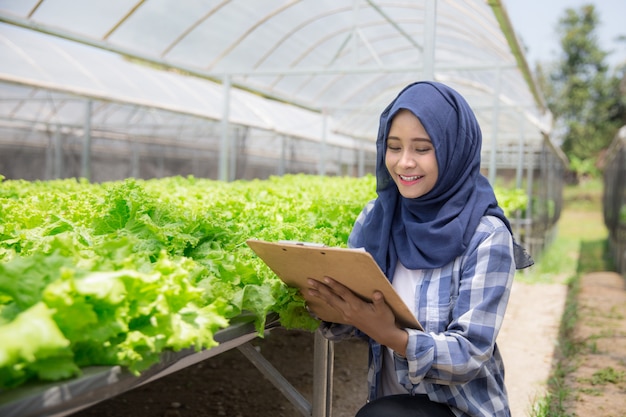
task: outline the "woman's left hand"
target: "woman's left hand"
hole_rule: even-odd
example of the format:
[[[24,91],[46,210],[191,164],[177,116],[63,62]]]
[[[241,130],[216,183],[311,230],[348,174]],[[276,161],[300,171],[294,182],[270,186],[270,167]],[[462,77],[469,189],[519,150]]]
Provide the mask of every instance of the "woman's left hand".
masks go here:
[[[384,296],[380,291],[376,291],[371,295],[372,302],[365,301],[347,287],[329,277],[324,277],[323,282],[312,279],[308,281],[309,287],[307,291],[308,296],[317,298],[341,313],[344,323],[354,326],[378,342],[393,349],[400,354],[404,355],[408,338],[407,333],[396,325],[394,313],[384,300]]]

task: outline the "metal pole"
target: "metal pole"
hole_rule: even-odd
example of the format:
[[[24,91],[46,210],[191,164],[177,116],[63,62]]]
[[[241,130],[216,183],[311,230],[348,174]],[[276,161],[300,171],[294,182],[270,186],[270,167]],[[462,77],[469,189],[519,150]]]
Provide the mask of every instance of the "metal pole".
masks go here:
[[[330,417],[332,410],[333,375],[334,361],[334,347],[333,343],[324,337],[318,329],[315,333],[314,346],[314,363],[313,388],[312,417]]]
[[[520,137],[518,141],[518,158],[516,170],[516,188],[521,188],[522,186],[523,169],[524,157],[525,131],[524,126],[524,117],[523,113],[520,113]]]
[[[135,178],[139,178],[140,174],[140,158],[139,154],[140,152],[139,147],[140,145],[136,142],[131,142],[131,177]]]
[[[518,159],[516,169],[516,189],[522,189],[523,172],[524,160],[525,140],[524,117],[523,113],[520,113],[520,137],[518,141]],[[516,238],[520,239],[519,238],[521,231],[521,216],[520,210],[516,210],[516,225],[515,232]]]
[[[494,93],[494,98],[492,128],[492,133],[490,154],[489,173],[489,182],[493,185],[495,185],[496,177],[496,156],[499,125],[500,103],[499,97],[501,89],[502,73],[502,69],[497,69],[497,82],[496,89]]]
[[[223,82],[224,91],[223,104],[223,113],[221,123],[221,133],[219,167],[219,173],[218,178],[222,181],[228,181],[228,177],[229,171],[228,167],[229,163],[229,116],[230,102],[231,80],[230,75],[225,75]]]
[[[298,410],[305,417],[311,416],[311,406],[307,401],[279,371],[259,352],[248,342],[237,347],[240,352],[277,388]]]
[[[328,116],[326,112],[327,111],[323,111],[322,116],[322,132],[320,146],[320,156],[319,163],[318,167],[319,175],[324,176],[326,173],[326,163],[327,141],[327,126]]]
[[[526,212],[525,225],[525,241],[526,247],[532,254],[534,250],[533,245],[535,241],[531,235],[532,231],[532,224],[533,218],[532,214],[533,208],[533,201],[532,197],[533,191],[534,169],[534,163],[535,155],[533,149],[528,149],[527,170],[527,196],[528,200]]]
[[[358,177],[360,177],[364,176],[365,172],[364,164],[365,154],[364,148],[365,144],[365,142],[361,140],[356,140],[358,141],[358,145],[357,149],[358,155],[357,154],[358,160]]]
[[[425,5],[425,14],[424,35],[423,60],[424,64],[423,69],[423,80],[434,80],[435,50],[436,26],[437,10],[437,0],[426,0]]]
[[[61,178],[63,173],[63,150],[61,130],[61,125],[57,124],[53,135],[54,145],[53,143],[54,149],[53,155],[54,161],[52,178],[57,179]]]
[[[86,103],[85,113],[84,130],[84,137],[82,151],[82,161],[81,176],[87,180],[91,180],[91,128],[92,108],[93,104],[91,100],[87,100]]]
[[[353,60],[353,65],[357,67],[359,66],[359,49],[358,32],[357,34],[359,23],[359,0],[353,0],[353,8],[352,12],[353,22],[352,32],[351,32],[353,52],[352,56]]]
[[[287,150],[286,148],[287,144],[286,143],[287,141],[285,135],[279,135],[280,146],[281,150],[281,154],[279,163],[278,168],[278,175],[281,176],[285,175],[286,169],[286,154]]]
[[[238,128],[233,128],[232,134],[229,141],[229,170],[228,181],[235,180],[237,175],[237,156],[238,158],[237,150],[239,139],[239,135],[240,133]]]

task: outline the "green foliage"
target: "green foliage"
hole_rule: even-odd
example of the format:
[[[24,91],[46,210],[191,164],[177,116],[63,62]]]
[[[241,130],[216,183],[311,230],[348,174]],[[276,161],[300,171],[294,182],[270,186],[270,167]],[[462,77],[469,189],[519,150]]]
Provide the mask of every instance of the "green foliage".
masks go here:
[[[366,203],[375,197],[375,177],[359,178],[292,175],[264,180],[224,182],[178,177],[149,180],[130,179],[100,184],[72,180],[0,182],[0,316],[0,340],[11,341],[0,344],[0,389],[13,387],[33,379],[54,380],[78,375],[85,365],[121,365],[137,374],[156,362],[163,350],[203,349],[215,346],[214,334],[233,320],[251,316],[261,334],[268,312],[278,312],[282,324],[288,328],[316,329],[318,322],[307,313],[302,296],[294,289],[286,287],[244,242],[249,239],[310,241],[344,248],[355,220]],[[497,196],[507,214],[525,207],[526,199],[522,190],[497,189]]]
[[[545,94],[548,106],[556,121],[556,134],[562,138],[562,148],[572,162],[571,169],[579,175],[596,175],[595,163],[601,150],[607,148],[618,128],[626,122],[626,109],[624,96],[619,87],[623,74],[619,75],[619,68],[614,75],[609,74],[609,68],[605,61],[608,54],[599,47],[596,33],[600,20],[593,5],[582,5],[579,10],[567,8],[559,22],[558,31],[561,38],[562,53],[559,60],[546,66],[547,70],[539,67],[537,77]]]
[[[515,188],[506,188],[499,186],[495,186],[494,190],[497,197],[498,203],[507,217],[512,217],[517,210],[525,210],[528,204],[528,197],[526,193],[523,189]]]
[[[0,389],[14,387],[32,379],[56,380],[78,375],[82,366],[120,364],[137,373],[158,361],[161,352],[192,347],[203,349],[215,346],[214,334],[235,319],[251,316],[261,334],[268,311],[278,313],[283,326],[313,330],[319,324],[305,311],[303,299],[297,291],[286,287],[244,243],[248,238],[313,241],[332,246],[345,246],[354,221],[365,204],[375,196],[375,179],[371,176],[359,179],[294,175],[260,181],[239,181],[231,183],[178,177],[143,181],[134,179],[98,184],[72,180],[0,182],[0,318]]]
[[[593,385],[605,385],[610,383],[613,384],[617,384],[625,380],[626,380],[626,373],[620,370],[616,370],[612,367],[605,367],[593,373],[593,374],[589,382]]]
[[[599,178],[599,171],[595,164],[595,160],[591,158],[582,159],[576,155],[572,155],[569,159],[570,163],[569,169],[576,173],[578,178]]]

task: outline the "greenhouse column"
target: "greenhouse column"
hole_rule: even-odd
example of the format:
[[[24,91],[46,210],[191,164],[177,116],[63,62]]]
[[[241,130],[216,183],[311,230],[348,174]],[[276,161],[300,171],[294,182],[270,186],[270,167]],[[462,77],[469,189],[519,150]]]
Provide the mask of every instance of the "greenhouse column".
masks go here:
[[[363,140],[358,140],[357,153],[358,151],[358,168],[357,173],[358,171],[358,177],[360,177],[364,176],[365,172],[364,162],[365,154],[364,148],[365,144]]]
[[[496,88],[494,92],[494,97],[492,127],[492,133],[490,154],[489,169],[488,173],[489,177],[489,182],[493,185],[495,185],[496,177],[496,156],[499,124],[500,106],[500,98],[502,75],[502,67],[497,67],[497,75]]]
[[[425,4],[425,13],[424,44],[423,53],[424,57],[423,74],[423,79],[428,80],[434,80],[435,45],[436,19],[436,6],[437,0],[427,0]]]
[[[61,130],[61,126],[57,123],[55,127],[54,138],[53,166],[53,173],[52,178],[57,179],[62,177],[64,171],[63,160],[63,151]]]
[[[524,161],[524,151],[525,139],[524,118],[524,114],[520,112],[520,137],[518,143],[518,159],[516,169],[516,188],[522,188],[523,177]]]
[[[535,243],[532,237],[532,224],[534,205],[533,198],[532,200],[533,191],[534,169],[535,155],[533,151],[529,150],[527,157],[527,193],[528,199],[526,211],[525,226],[525,242],[523,242],[528,250],[533,253],[535,249],[534,245]]]
[[[516,170],[516,188],[521,190],[523,183],[524,156],[525,148],[525,143],[524,116],[523,111],[520,115],[520,137],[518,143],[518,158]],[[516,217],[516,226],[515,235],[518,240],[521,232],[521,224],[520,210],[517,210]],[[531,196],[528,194],[528,201],[530,201]]]
[[[231,87],[231,79],[229,75],[225,75],[223,82],[224,91],[223,108],[223,114],[221,124],[222,129],[221,134],[219,161],[219,179],[223,181],[228,181],[229,171],[228,167],[229,157],[229,143],[228,139],[229,127],[230,93]]]
[[[333,342],[327,339],[321,334],[320,330],[316,330],[314,338],[314,379],[313,390],[312,417],[327,417],[331,416],[332,408],[333,379],[334,357],[334,347]]]
[[[285,136],[286,135],[279,135],[280,145],[281,151],[280,162],[279,160],[278,171],[277,173],[280,177],[284,175],[286,171],[286,149],[287,143],[286,145],[287,140]]]
[[[140,164],[139,157],[139,146],[136,141],[135,143],[133,140],[131,147],[131,177],[136,178],[138,178],[140,174],[140,170],[139,168]]]
[[[324,176],[326,173],[326,156],[327,150],[326,152],[327,144],[327,118],[328,118],[326,110],[323,110],[322,115],[322,129],[320,147],[320,157],[319,161],[318,170],[319,175]]]
[[[239,135],[240,133],[238,128],[233,128],[232,133],[228,142],[228,157],[229,155],[228,172],[227,181],[231,181],[236,179],[237,175],[237,160],[238,158],[237,151],[239,140]]]
[[[84,138],[82,152],[82,159],[81,176],[87,180],[91,180],[91,128],[92,106],[92,101],[87,99],[85,112],[84,131]]]

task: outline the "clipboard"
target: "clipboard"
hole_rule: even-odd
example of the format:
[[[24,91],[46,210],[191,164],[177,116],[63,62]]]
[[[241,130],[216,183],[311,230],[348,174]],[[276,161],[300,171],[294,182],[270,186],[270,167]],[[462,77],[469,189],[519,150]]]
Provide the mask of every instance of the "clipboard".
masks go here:
[[[371,255],[362,249],[356,249],[329,247],[319,244],[287,241],[275,242],[270,242],[254,239],[250,239],[245,242],[270,268],[279,278],[289,286],[301,289],[308,288],[307,279],[311,278],[322,281],[325,276],[331,277],[349,288],[358,295],[365,300],[370,301],[372,293],[377,290],[383,293],[386,302],[395,314],[397,322],[404,327],[422,330],[423,328],[387,279]],[[341,323],[341,316],[334,308],[324,308],[320,301],[307,298],[307,303],[314,306],[319,318],[329,322]]]

